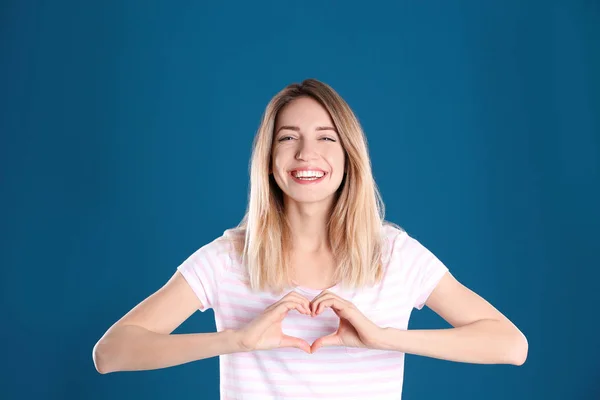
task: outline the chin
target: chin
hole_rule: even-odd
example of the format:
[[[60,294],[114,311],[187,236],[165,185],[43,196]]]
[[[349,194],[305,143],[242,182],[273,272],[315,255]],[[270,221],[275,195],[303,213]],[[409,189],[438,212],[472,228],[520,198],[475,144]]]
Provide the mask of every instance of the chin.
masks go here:
[[[334,193],[328,194],[320,194],[314,193],[316,194],[301,193],[303,194],[297,193],[291,194],[286,194],[286,197],[288,197],[288,200],[298,203],[305,204],[309,204],[327,202],[333,200]]]

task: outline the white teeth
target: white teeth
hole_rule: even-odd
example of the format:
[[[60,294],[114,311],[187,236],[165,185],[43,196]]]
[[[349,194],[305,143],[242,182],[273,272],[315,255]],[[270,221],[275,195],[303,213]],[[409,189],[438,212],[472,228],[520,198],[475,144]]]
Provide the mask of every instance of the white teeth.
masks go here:
[[[299,178],[318,178],[322,177],[325,173],[321,171],[295,171],[291,173],[296,177]]]

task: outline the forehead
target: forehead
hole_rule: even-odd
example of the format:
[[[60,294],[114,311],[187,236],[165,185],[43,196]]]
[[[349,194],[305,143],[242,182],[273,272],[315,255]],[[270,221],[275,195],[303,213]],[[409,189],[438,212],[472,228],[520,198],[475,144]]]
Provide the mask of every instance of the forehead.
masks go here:
[[[276,124],[276,126],[284,125],[307,126],[313,124],[319,124],[328,123],[333,125],[332,120],[327,110],[317,101],[309,97],[302,97],[292,101],[282,108],[278,114]]]

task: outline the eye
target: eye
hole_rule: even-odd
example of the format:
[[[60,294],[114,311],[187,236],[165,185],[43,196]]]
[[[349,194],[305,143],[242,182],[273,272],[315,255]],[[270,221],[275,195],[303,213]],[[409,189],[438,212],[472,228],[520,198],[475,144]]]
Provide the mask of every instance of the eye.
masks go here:
[[[333,138],[329,137],[323,137],[322,139],[326,141],[336,142],[337,141]]]
[[[279,137],[278,142],[287,141],[290,139],[294,139],[293,138],[292,136],[285,136],[280,138]]]

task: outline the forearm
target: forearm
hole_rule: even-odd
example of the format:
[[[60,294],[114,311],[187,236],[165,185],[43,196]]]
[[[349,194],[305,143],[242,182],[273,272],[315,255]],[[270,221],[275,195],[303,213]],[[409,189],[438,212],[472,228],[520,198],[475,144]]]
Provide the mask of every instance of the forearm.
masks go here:
[[[181,334],[162,334],[150,331],[140,326],[128,325],[130,326],[118,326],[111,329],[96,345],[93,352],[94,360],[97,370],[102,373],[121,371],[148,370],[164,368],[229,353],[240,351],[235,338],[233,331],[227,331],[211,333]]]
[[[378,348],[389,350],[395,350],[410,354],[418,355],[459,362],[486,364],[506,364],[523,365],[527,355],[527,342],[524,336],[515,328],[509,324],[494,320],[480,320],[468,325],[455,328],[434,330],[403,330],[392,328],[384,328]]]

